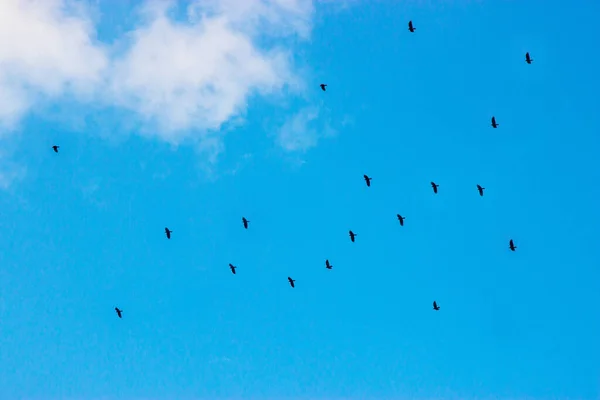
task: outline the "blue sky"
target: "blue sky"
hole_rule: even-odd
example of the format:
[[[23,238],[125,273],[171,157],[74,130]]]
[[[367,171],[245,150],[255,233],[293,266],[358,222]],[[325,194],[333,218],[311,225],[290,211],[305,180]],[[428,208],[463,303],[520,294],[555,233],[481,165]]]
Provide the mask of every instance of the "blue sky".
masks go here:
[[[312,3],[299,0],[184,3],[170,10],[137,1],[80,3],[79,9],[59,0],[36,5],[12,0],[1,5],[0,76],[0,186],[0,399],[598,399],[600,394],[600,292],[598,123],[597,119],[600,59],[596,53],[598,2],[521,1],[385,2]],[[398,226],[396,212],[406,216],[405,227]],[[441,185],[436,196],[428,184],[432,180]],[[358,233],[356,244],[348,239],[349,228]],[[511,237],[519,248],[513,254],[507,247]],[[251,220],[249,230],[242,229],[241,216]],[[408,33],[407,20],[413,20],[417,33]],[[486,187],[483,199],[477,194],[476,183]],[[535,61],[530,66],[523,61],[528,50]],[[493,114],[500,125],[495,131],[489,124]],[[288,287],[287,276],[296,278],[296,289]],[[173,230],[172,240],[165,239],[164,226]],[[123,319],[118,320],[113,307],[123,308]],[[235,276],[228,270],[228,262],[239,267]],[[367,189],[361,175],[374,177]],[[434,313],[433,299],[442,307]]]

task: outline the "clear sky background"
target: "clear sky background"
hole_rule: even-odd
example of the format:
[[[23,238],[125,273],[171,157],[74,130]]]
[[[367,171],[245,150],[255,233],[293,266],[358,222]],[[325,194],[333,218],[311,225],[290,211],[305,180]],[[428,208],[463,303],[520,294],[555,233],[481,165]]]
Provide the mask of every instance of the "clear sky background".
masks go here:
[[[0,396],[1,400],[32,399],[274,399],[600,399],[600,254],[599,79],[600,2],[594,1],[445,1],[311,2],[303,0],[181,2],[171,9],[160,3],[98,1],[85,3],[4,0],[0,6]],[[406,215],[405,227],[400,227],[395,214]],[[438,196],[433,194],[429,181],[440,184]],[[486,187],[484,198],[477,195],[476,184]],[[249,230],[242,229],[242,215],[250,220]],[[354,244],[348,238],[349,228],[358,234]],[[516,253],[507,249],[510,238],[515,239]],[[417,32],[408,32],[407,21],[413,20]],[[238,266],[237,276],[230,273],[228,262]],[[295,290],[288,285],[287,276],[297,279]],[[368,189],[361,175],[374,177]],[[117,319],[114,306],[123,309],[123,319]],[[492,130],[490,117],[495,116],[500,126]],[[534,63],[526,65],[525,52],[530,52]],[[168,241],[163,228],[174,230]],[[442,310],[431,310],[435,299]]]

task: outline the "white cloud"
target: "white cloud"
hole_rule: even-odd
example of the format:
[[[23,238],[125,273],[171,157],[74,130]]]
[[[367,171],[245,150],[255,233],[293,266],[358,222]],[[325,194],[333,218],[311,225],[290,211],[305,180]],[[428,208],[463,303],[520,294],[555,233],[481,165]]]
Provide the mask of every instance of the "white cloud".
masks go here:
[[[103,47],[94,41],[94,28],[81,8],[69,7],[60,0],[1,0],[0,5],[0,123],[5,127],[12,127],[35,103],[35,99],[40,95],[54,97],[70,92],[78,96],[89,96],[101,82],[102,73],[109,63]]]
[[[54,98],[69,94],[82,99],[102,101],[104,105],[117,105],[137,113],[152,129],[152,133],[172,142],[210,130],[217,130],[226,122],[244,115],[249,97],[255,94],[267,95],[280,92],[286,86],[298,88],[299,83],[290,61],[290,52],[272,43],[295,35],[305,39],[309,37],[314,9],[311,0],[198,0],[188,4],[186,21],[177,21],[169,11],[177,10],[177,2],[170,0],[149,0],[141,9],[141,25],[116,40],[117,45],[110,49],[95,39],[95,27],[84,6],[71,0],[2,0],[0,6],[0,124],[13,125],[42,98]]]
[[[275,49],[266,51],[259,48],[253,43],[253,36],[241,28],[236,30],[239,10],[231,6],[232,0],[224,0],[218,7],[210,0],[207,6],[192,5],[188,11],[193,15],[187,23],[178,22],[168,17],[164,3],[152,3],[146,8],[147,24],[130,33],[131,45],[127,53],[115,63],[111,84],[113,98],[121,105],[136,111],[146,120],[157,124],[158,130],[152,132],[172,141],[207,130],[219,128],[233,117],[244,113],[248,97],[254,93],[267,94],[281,90],[287,82],[293,81],[294,75],[285,52]],[[295,3],[288,0],[254,1],[243,1],[235,1],[250,19],[266,15],[268,21],[279,23],[281,19],[293,17],[282,13],[307,12],[297,7],[292,9],[280,8],[279,3]],[[272,14],[265,14],[265,10],[270,10]]]
[[[199,149],[214,158],[222,149],[223,126],[243,121],[250,98],[254,96],[280,96],[303,89],[303,82],[292,62],[293,45],[298,39],[305,40],[310,37],[314,12],[313,0],[196,0],[189,2],[186,9],[178,9],[180,2],[172,0],[148,0],[140,7],[140,23],[112,44],[98,42],[96,35],[96,26],[91,17],[89,4],[74,0],[0,0],[0,129],[0,138],[41,102],[69,97],[93,105],[93,109],[117,106],[142,123],[140,134],[151,135],[175,144],[185,139],[199,140]],[[317,136],[313,130],[303,128],[314,122],[316,109],[307,108],[291,119],[280,132],[279,141],[287,150],[302,150],[314,145]],[[185,11],[184,18],[175,18],[178,11]]]

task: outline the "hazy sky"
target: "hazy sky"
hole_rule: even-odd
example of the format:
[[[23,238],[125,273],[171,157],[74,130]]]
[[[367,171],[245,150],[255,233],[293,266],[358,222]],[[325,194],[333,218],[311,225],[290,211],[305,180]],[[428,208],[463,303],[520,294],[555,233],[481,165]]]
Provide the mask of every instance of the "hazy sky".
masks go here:
[[[599,400],[600,396],[600,170],[598,49],[600,4],[596,1],[379,1],[233,0],[168,3],[135,1],[1,0],[0,15],[0,399],[177,400],[242,399],[272,400],[413,399]],[[440,184],[437,196],[431,191],[430,180]],[[347,235],[350,228],[359,235],[353,244]],[[396,213],[406,216],[404,228],[399,226]],[[486,188],[484,198],[477,195],[477,183]],[[250,220],[249,230],[242,229],[242,215]],[[123,308],[123,319],[116,318],[115,307]],[[362,174],[374,177],[368,189]],[[173,230],[171,241],[165,237],[164,227]],[[288,275],[297,280],[293,290],[287,282]],[[507,249],[511,237],[518,251]],[[526,51],[535,61],[526,65]],[[411,19],[417,32],[406,29]],[[499,129],[489,126],[494,115]],[[435,299],[442,310],[431,310]]]

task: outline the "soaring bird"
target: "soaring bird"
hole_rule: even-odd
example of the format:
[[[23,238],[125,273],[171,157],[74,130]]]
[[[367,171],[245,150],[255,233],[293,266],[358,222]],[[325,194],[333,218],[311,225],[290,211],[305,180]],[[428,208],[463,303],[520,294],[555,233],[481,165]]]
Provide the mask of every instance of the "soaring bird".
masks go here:
[[[355,242],[355,236],[357,236],[357,234],[356,234],[351,230],[350,229],[349,234],[350,238],[352,242]]]
[[[441,310],[440,309],[440,308],[437,304],[435,300],[433,303],[433,309],[437,311]]]
[[[169,228],[165,227],[165,232],[167,239],[170,239],[171,237],[171,233],[174,231],[167,229]]]
[[[491,119],[491,126],[494,128],[496,128],[500,125],[496,123],[496,120],[494,116]]]
[[[405,225],[404,224],[404,221],[405,217],[404,217],[399,214],[397,214],[397,218],[401,226]]]
[[[122,310],[117,307],[115,307],[115,310],[119,318],[122,318]]]
[[[326,91],[327,84],[320,84],[321,89],[324,91]]]
[[[486,189],[484,188],[478,184],[477,185],[477,189],[481,197],[482,196],[483,196],[484,193],[482,192]]]
[[[229,262],[229,266],[230,268],[232,273],[235,274],[236,274],[236,269],[237,267],[233,265],[230,263]]]
[[[438,192],[438,189],[439,185],[434,183],[435,182],[430,182],[431,185],[435,194],[439,193]]]
[[[412,33],[414,33],[415,29],[413,26],[412,19],[410,22],[409,20],[408,26],[408,30]]]
[[[371,186],[371,182],[372,178],[368,176],[366,175],[367,174],[363,175],[363,177],[365,181],[367,186],[369,187]]]
[[[295,283],[294,285],[295,280],[290,277],[288,277],[288,280],[292,288],[296,287],[295,286]]]
[[[511,251],[515,251],[517,247],[514,244],[513,240],[511,238],[509,242],[509,247]]]
[[[245,229],[248,229],[248,223],[251,221],[247,220],[244,216],[242,219],[243,225]]]
[[[531,64],[531,62],[534,60],[530,58],[530,55],[528,51],[525,56],[525,59],[526,63]]]
[[[328,259],[327,259],[325,263],[326,267],[326,268],[331,270],[332,269],[332,265],[330,263]]]
[[[60,146],[54,145],[53,144],[52,148],[56,154],[57,152],[58,154],[58,148],[59,150]]]

